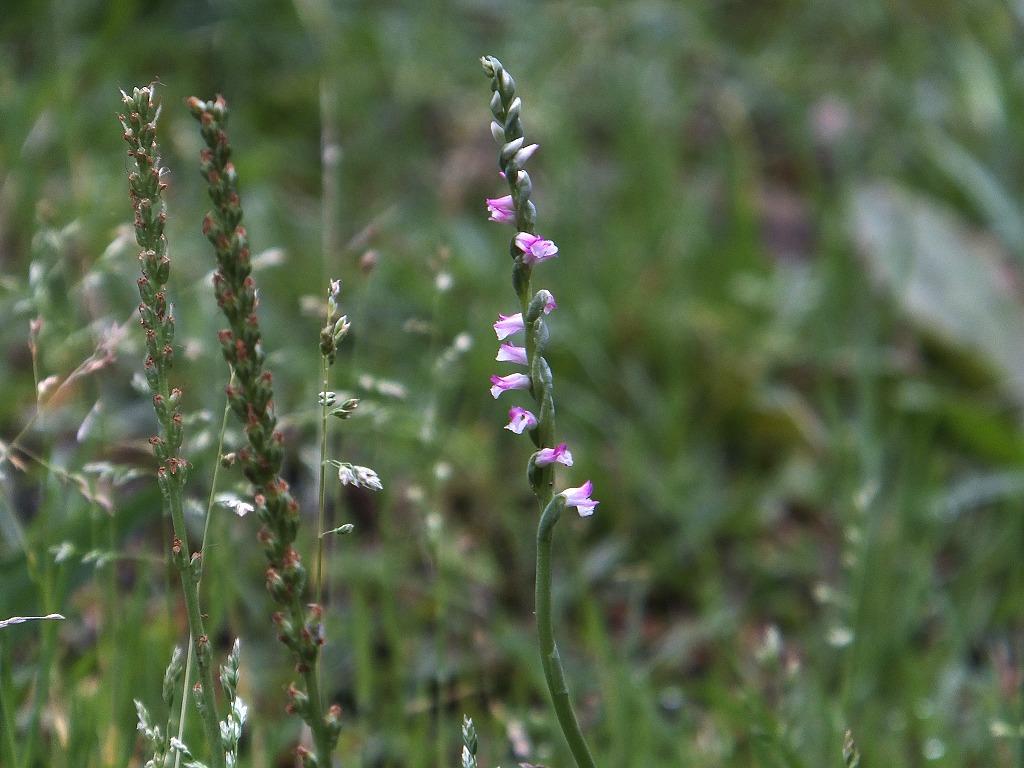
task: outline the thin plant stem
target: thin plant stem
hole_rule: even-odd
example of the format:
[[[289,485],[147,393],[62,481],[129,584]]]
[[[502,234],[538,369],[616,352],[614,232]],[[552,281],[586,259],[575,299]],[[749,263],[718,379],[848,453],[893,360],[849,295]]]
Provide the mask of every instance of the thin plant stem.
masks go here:
[[[328,406],[329,368],[329,360],[327,356],[321,355],[321,385],[320,444],[319,463],[317,529],[317,547],[314,582],[315,586],[315,602],[322,606],[323,601],[324,537],[326,527],[326,483]],[[316,670],[317,681],[321,681],[321,666],[318,662]],[[320,700],[321,708],[324,702]]]
[[[224,444],[224,438],[230,409],[229,404],[225,401],[215,457],[214,467],[207,502],[203,533],[200,545],[200,561],[205,563],[205,558],[210,522],[212,515]],[[177,733],[179,741],[183,740],[187,716],[187,710],[188,692],[191,680],[192,662],[194,650],[194,642],[190,634],[186,659],[186,664],[183,677],[182,693]],[[174,768],[180,768],[182,753],[176,750]],[[228,384],[234,384],[234,372],[232,370]],[[197,590],[201,589],[201,574],[197,584]]]
[[[160,464],[157,474],[164,508],[172,520],[171,560],[178,571],[185,602],[193,653],[198,670],[198,681],[194,689],[195,699],[200,713],[212,768],[225,768],[213,673],[212,654],[200,607],[198,585],[202,560],[198,553],[191,555],[184,512],[183,495],[189,464],[179,455],[183,441],[181,408],[182,390],[170,387],[169,374],[174,352],[174,323],[166,293],[170,267],[164,228],[166,216],[156,131],[159,109],[154,100],[152,88],[135,88],[131,96],[122,94],[127,114],[119,117],[135,168],[129,174],[129,188],[135,216],[135,231],[142,271],[138,284],[141,300],[139,310],[146,337],[145,375],[153,396],[154,411],[160,426],[160,434],[150,439]]]
[[[535,601],[538,637],[544,674],[558,721],[578,768],[595,768],[595,763],[580,727],[573,708],[553,630],[552,613],[552,588],[551,557],[554,529],[565,506],[563,498],[559,495],[548,502],[541,516],[537,532],[536,589]]]
[[[179,567],[190,628],[190,642],[199,672],[198,693],[204,704],[199,707],[204,730],[210,750],[211,763],[216,768],[224,768],[223,751],[220,746],[220,735],[219,718],[217,713],[211,654],[199,604],[198,583],[195,577],[196,572],[191,563],[186,564],[187,538],[181,494],[169,494],[169,504],[175,536],[174,560],[180,563]]]
[[[32,705],[28,722],[25,743],[24,765],[28,768],[33,765],[38,738],[40,721],[43,708],[49,699],[51,667],[54,653],[55,634],[51,634],[49,622],[44,622],[41,632],[41,646]],[[38,583],[41,601],[46,613],[53,612],[53,558],[41,557],[42,565]],[[41,485],[38,505],[39,515],[37,522],[41,531],[47,531],[51,528],[49,492],[51,475]],[[45,540],[41,543],[41,549],[45,554],[47,544]]]
[[[340,171],[341,148],[338,142],[338,130],[335,117],[336,99],[336,88],[331,68],[324,65],[320,80],[319,99],[321,126],[321,183],[322,187],[321,214],[321,265],[323,281],[329,282],[332,258],[340,252],[340,236],[337,212],[341,186]],[[321,359],[322,396],[320,427],[320,452],[317,525],[317,549],[315,575],[315,602],[323,607],[325,543],[323,535],[327,528],[326,519],[326,469],[328,438],[327,432],[328,414],[327,392],[329,387],[329,369],[333,358],[322,354]],[[318,660],[317,669],[318,682],[322,682],[322,666]],[[322,45],[324,55],[329,48],[326,44]]]
[[[318,604],[322,604],[323,584],[324,545],[324,532],[326,528],[326,482],[328,399],[327,395],[329,384],[329,359],[325,356],[321,356],[321,385],[320,445],[318,491],[317,536],[317,550],[315,574],[315,599]]]

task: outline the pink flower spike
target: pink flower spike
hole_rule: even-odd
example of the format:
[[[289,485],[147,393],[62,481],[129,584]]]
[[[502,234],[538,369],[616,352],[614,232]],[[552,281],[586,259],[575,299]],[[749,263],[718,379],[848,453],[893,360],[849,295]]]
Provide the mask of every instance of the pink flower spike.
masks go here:
[[[515,245],[524,253],[523,261],[530,265],[548,260],[555,257],[558,252],[558,248],[554,243],[539,236],[524,232],[519,232],[515,238]]]
[[[566,443],[561,443],[554,448],[544,448],[537,451],[534,457],[534,461],[537,466],[545,466],[554,463],[559,463],[571,467],[573,464],[573,459]]]
[[[513,199],[511,195],[507,195],[502,197],[493,199],[486,199],[486,203],[489,214],[489,220],[501,223],[513,221],[515,217],[515,209]]]
[[[524,323],[522,313],[516,313],[512,315],[498,315],[498,321],[493,324],[496,335],[499,341],[506,339],[507,337],[524,329]]]
[[[593,491],[592,481],[588,480],[581,486],[568,488],[560,494],[565,500],[566,506],[571,506],[576,508],[580,517],[587,517],[593,514],[595,507],[600,503],[590,497]]]
[[[510,409],[508,414],[509,418],[509,422],[504,428],[516,434],[521,434],[526,430],[535,428],[539,422],[536,417],[531,411],[517,406]]]
[[[519,373],[516,373],[505,376],[492,375],[490,379],[492,385],[490,389],[492,397],[496,399],[500,396],[502,392],[510,390],[524,390],[529,388],[531,382],[529,376]]]
[[[508,343],[504,343],[500,345],[495,361],[504,362],[510,362],[522,365],[528,365],[526,348],[520,347]]]

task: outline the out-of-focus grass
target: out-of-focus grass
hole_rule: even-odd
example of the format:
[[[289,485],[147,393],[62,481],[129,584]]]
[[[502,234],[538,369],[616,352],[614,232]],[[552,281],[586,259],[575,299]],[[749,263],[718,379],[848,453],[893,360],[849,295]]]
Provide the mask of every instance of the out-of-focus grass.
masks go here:
[[[500,431],[502,411],[485,393],[495,347],[488,323],[510,304],[504,234],[484,221],[481,199],[497,190],[479,54],[498,54],[519,79],[529,136],[543,145],[533,164],[541,227],[562,249],[542,277],[559,298],[551,349],[563,431],[578,460],[571,477],[594,477],[602,504],[594,518],[559,531],[561,640],[583,719],[606,766],[840,766],[843,729],[851,727],[867,765],[1010,766],[1017,760],[1024,582],[1019,564],[1024,445],[1013,362],[1024,227],[1019,206],[1024,153],[1019,9],[1007,2],[534,3],[153,3],[6,2],[0,28],[0,441],[17,435],[36,407],[27,322],[40,314],[40,378],[73,370],[111,322],[128,323],[117,364],[79,381],[22,439],[44,465],[20,453],[3,471],[0,616],[62,611],[67,622],[8,628],[0,678],[22,753],[47,766],[127,765],[136,742],[132,696],[154,702],[170,645],[184,638],[183,617],[163,556],[167,529],[150,476],[117,485],[85,465],[101,461],[148,470],[149,407],[129,383],[142,358],[133,312],[136,259],[121,229],[129,218],[116,90],[160,77],[178,325],[197,498],[205,498],[225,374],[216,345],[195,134],[181,99],[221,91],[229,98],[249,230],[256,250],[282,249],[259,273],[262,315],[291,450],[290,473],[309,513],[314,509],[318,317],[302,312],[303,297],[323,295],[320,191],[321,84],[333,82],[342,155],[338,229],[344,240],[370,230],[331,258],[326,273],[343,278],[355,332],[336,368],[336,386],[366,397],[360,417],[335,427],[332,454],[375,467],[388,488],[381,497],[339,493],[334,519],[357,523],[356,535],[332,543],[325,681],[347,712],[342,751],[353,766],[454,764],[461,711],[472,713],[482,736],[481,764],[569,763],[550,720],[532,639],[530,588],[534,513],[520,476],[523,446]],[[270,630],[252,521],[217,510],[203,586],[220,653],[243,637],[243,693],[254,709],[242,756],[250,766],[283,765],[298,728],[280,712],[287,672]],[[989,269],[988,293],[965,293],[934,278]],[[440,374],[434,361],[463,332],[474,345]],[[942,239],[914,233],[913,217],[949,223]],[[366,377],[403,383],[404,397],[381,394]],[[102,410],[80,442],[75,433],[96,401]],[[88,494],[53,467],[92,479]],[[437,295],[437,270],[452,274],[452,290]]]

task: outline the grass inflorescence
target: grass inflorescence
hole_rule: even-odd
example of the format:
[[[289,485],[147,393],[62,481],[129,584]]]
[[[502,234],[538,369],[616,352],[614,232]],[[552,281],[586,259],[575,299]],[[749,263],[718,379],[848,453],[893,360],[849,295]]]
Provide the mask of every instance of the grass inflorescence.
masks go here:
[[[300,520],[299,507],[281,473],[283,458],[283,437],[276,427],[271,373],[266,369],[258,318],[256,292],[247,233],[243,225],[237,178],[226,131],[227,103],[219,96],[210,102],[190,98],[188,107],[199,122],[204,144],[200,168],[215,207],[203,220],[203,232],[214,246],[218,268],[213,280],[217,303],[230,325],[217,336],[224,355],[238,382],[226,388],[230,407],[242,423],[248,444],[237,453],[246,478],[253,484],[255,510],[263,526],[258,534],[268,562],[265,574],[266,588],[279,609],[272,617],[281,641],[290,651],[305,687],[290,686],[288,709],[301,717],[313,733],[313,750],[298,747],[305,766],[328,765],[340,731],[340,708],[333,704],[325,710],[319,691],[317,664],[324,639],[321,605],[304,601],[308,574],[294,545]]]
[[[146,336],[145,374],[161,433],[149,440],[159,462],[157,475],[165,510],[172,520],[173,538],[170,544],[171,559],[178,571],[187,609],[192,651],[197,664],[199,679],[194,689],[213,768],[224,768],[225,763],[220,741],[218,708],[213,680],[212,653],[200,606],[198,584],[201,576],[202,562],[200,555],[190,550],[184,510],[184,489],[191,465],[182,454],[184,434],[181,406],[183,391],[170,385],[169,376],[174,356],[174,319],[167,291],[171,265],[164,231],[167,217],[163,194],[166,184],[161,177],[165,170],[161,165],[156,133],[160,110],[151,87],[134,88],[131,96],[123,94],[125,112],[120,119],[134,168],[128,176],[131,201],[135,214],[134,228],[143,275],[137,280],[141,301],[139,308],[140,320]],[[180,676],[185,667],[172,663]]]

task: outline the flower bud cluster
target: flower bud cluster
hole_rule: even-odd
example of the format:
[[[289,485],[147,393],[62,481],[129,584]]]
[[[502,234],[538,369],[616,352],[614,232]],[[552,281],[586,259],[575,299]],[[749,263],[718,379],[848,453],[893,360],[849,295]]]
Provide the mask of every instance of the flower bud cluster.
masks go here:
[[[135,165],[128,175],[130,199],[133,207],[135,236],[140,249],[141,276],[137,280],[141,301],[138,307],[141,324],[145,332],[147,355],[144,364],[146,379],[152,393],[153,405],[163,434],[150,440],[161,467],[161,487],[166,490],[170,484],[184,485],[187,462],[179,456],[183,438],[180,389],[166,390],[167,375],[173,360],[174,324],[173,313],[168,303],[166,287],[171,272],[164,229],[167,217],[163,193],[167,185],[162,179],[164,173],[156,139],[157,121],[161,110],[155,101],[152,87],[134,88],[131,95],[121,91],[125,113],[118,116],[128,148],[128,155]]]
[[[280,638],[292,653],[296,668],[306,681],[306,706],[289,706],[307,722],[313,732],[316,751],[312,758],[326,764],[337,740],[337,733],[323,713],[316,690],[315,668],[323,638],[319,606],[304,607],[302,599],[308,576],[293,545],[299,524],[299,508],[281,474],[283,442],[274,411],[272,377],[264,368],[265,359],[257,314],[257,293],[252,271],[250,250],[237,186],[238,181],[225,128],[228,112],[227,103],[219,96],[210,102],[190,97],[188,107],[198,121],[205,146],[201,153],[200,168],[215,207],[204,218],[203,231],[214,247],[218,266],[214,279],[215,295],[229,325],[218,336],[225,360],[233,367],[237,384],[226,387],[229,406],[241,421],[249,444],[237,452],[237,459],[255,490],[254,507],[263,525],[258,535],[267,557],[266,587],[280,610],[273,615]]]
[[[327,359],[330,366],[335,362],[337,347],[349,332],[351,324],[346,315],[339,315],[339,304],[342,286],[340,280],[332,280],[330,284],[326,322],[320,333],[320,346],[321,354]]]
[[[461,755],[462,763],[462,768],[477,768],[478,738],[474,723],[470,717],[464,715],[462,730],[463,747]]]
[[[248,708],[237,693],[239,678],[240,654],[240,641],[236,638],[225,665],[220,667],[220,681],[227,705],[227,716],[220,723],[221,742],[225,757],[226,768],[235,768],[238,761],[238,748],[243,727],[248,715]]]

